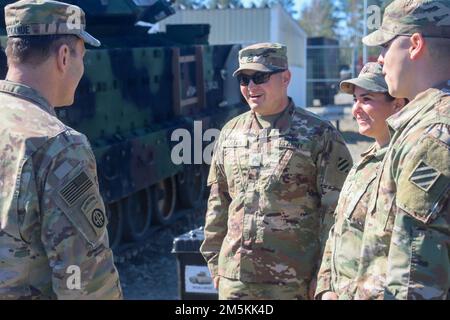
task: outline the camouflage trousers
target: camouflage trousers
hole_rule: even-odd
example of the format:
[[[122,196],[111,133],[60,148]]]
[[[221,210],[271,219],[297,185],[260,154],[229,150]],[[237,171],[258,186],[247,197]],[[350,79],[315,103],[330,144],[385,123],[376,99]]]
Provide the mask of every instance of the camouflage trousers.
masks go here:
[[[219,300],[304,300],[308,299],[308,287],[305,283],[300,281],[295,283],[265,284],[267,283],[244,283],[238,280],[225,278],[226,277],[220,277],[219,288],[218,290],[219,294]]]

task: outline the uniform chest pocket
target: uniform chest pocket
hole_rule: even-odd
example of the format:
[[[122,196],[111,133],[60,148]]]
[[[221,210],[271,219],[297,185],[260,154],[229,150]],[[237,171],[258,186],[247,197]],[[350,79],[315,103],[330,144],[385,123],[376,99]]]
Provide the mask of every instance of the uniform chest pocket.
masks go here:
[[[357,206],[361,209],[367,211],[368,201],[369,194],[368,193],[372,186],[376,177],[376,171],[373,174],[367,177],[358,177],[358,180],[355,180],[349,188],[345,190],[345,191],[351,199],[347,203],[344,213],[344,216],[348,219],[357,218],[359,217],[353,217],[355,214],[355,209]],[[361,201],[367,202],[362,204]]]
[[[230,188],[234,190],[235,187],[242,188],[246,179],[248,175],[248,171],[249,151],[247,147],[248,143],[246,139],[240,140],[228,140],[224,142],[223,147],[223,156],[224,162],[223,164],[226,176],[228,181],[233,182],[228,184]]]
[[[304,186],[311,184],[311,182],[315,180],[315,166],[311,158],[311,154],[309,151],[305,151],[289,142],[281,141],[279,144],[277,152],[273,153],[271,161],[269,161],[266,169],[269,173],[267,181],[264,189],[269,191],[279,189],[284,191],[282,192],[296,192]]]

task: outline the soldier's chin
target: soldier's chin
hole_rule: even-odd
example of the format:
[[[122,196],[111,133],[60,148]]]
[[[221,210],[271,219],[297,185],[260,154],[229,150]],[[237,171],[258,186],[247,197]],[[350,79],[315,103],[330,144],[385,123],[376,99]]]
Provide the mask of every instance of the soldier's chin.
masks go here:
[[[72,104],[73,106],[74,100],[73,96],[71,99],[69,99],[62,101],[54,106],[55,108],[71,106]]]
[[[252,102],[248,102],[248,104],[252,111],[259,111],[257,110],[261,109],[261,105],[259,104],[254,103]]]
[[[386,82],[388,86],[388,90],[389,94],[393,97],[400,97],[399,94],[398,89],[398,85],[397,85],[391,81],[387,74],[385,77]]]

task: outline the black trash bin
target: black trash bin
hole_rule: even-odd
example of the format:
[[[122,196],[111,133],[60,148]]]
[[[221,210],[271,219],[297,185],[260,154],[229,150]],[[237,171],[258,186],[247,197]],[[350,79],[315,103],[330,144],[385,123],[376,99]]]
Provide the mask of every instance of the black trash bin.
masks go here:
[[[179,295],[181,300],[218,300],[218,295],[217,291],[214,287],[212,278],[206,263],[199,250],[200,246],[204,239],[204,234],[203,227],[200,227],[179,236],[174,239],[172,253],[176,254],[178,269],[178,279]]]

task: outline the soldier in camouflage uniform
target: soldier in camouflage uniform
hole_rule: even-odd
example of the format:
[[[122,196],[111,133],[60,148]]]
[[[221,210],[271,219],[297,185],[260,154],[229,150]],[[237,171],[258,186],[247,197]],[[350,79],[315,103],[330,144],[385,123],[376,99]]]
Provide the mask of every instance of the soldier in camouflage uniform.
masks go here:
[[[8,36],[7,53],[9,68],[6,81],[0,81],[0,252],[0,299],[121,299],[122,295],[117,271],[114,265],[112,252],[109,247],[104,204],[99,193],[94,155],[85,136],[64,125],[56,117],[54,107],[72,104],[76,87],[83,73],[84,42],[96,46],[100,46],[100,42],[84,31],[85,25],[84,13],[77,7],[54,1],[22,0],[5,7],[5,16]]]
[[[447,299],[450,286],[450,124],[450,1],[410,0],[395,0],[387,7],[381,28],[363,39],[366,45],[383,47],[379,60],[383,67],[390,94],[394,96],[404,96],[412,100],[407,106],[387,120],[391,136],[391,142],[377,175],[369,200],[361,256],[361,266],[357,278],[356,299]]]
[[[205,239],[201,247],[201,252],[206,260],[221,299],[309,299],[314,291],[314,277],[319,265],[321,254],[341,187],[352,165],[352,159],[342,137],[333,126],[307,111],[295,107],[294,103],[286,94],[291,75],[289,71],[285,46],[279,44],[261,43],[242,49],[239,54],[240,68],[233,74],[238,76],[242,92],[250,107],[250,111],[233,119],[224,126],[217,142],[207,183],[211,188],[206,216]]]
[[[379,166],[385,155],[389,141],[389,131],[385,120],[390,116],[405,106],[408,100],[391,97],[388,92],[388,87],[382,73],[382,65],[371,62],[366,64],[357,78],[341,82],[341,90],[349,94],[354,94],[355,100],[352,111],[354,117],[358,123],[360,133],[373,138],[377,141],[361,156],[361,160],[350,170],[341,192],[335,214],[335,223],[330,232],[322,259],[322,264],[318,276],[318,282],[316,290],[316,297],[324,300],[347,299],[353,299],[355,287],[355,281],[360,263],[360,253],[366,215],[368,198]]]

